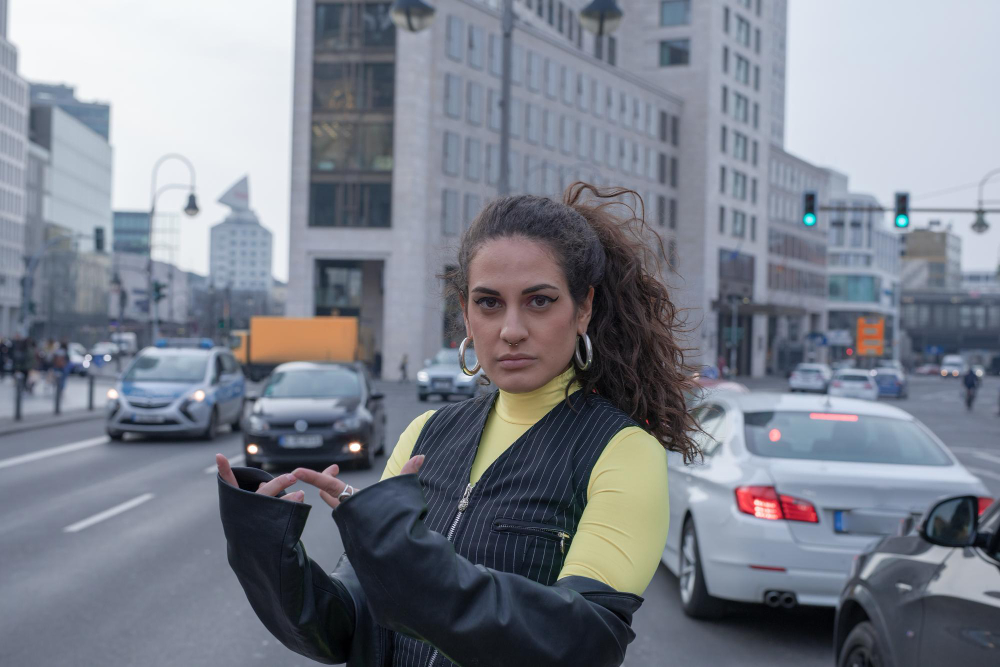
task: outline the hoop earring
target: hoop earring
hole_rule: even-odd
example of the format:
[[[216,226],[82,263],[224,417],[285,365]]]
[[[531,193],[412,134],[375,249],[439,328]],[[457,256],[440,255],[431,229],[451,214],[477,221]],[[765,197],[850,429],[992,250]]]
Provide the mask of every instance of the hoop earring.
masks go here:
[[[577,338],[582,338],[586,353],[586,362],[581,357],[579,347],[579,340],[575,346],[574,355],[576,366],[581,371],[585,371],[589,369],[593,360],[593,349],[591,341],[587,333],[585,333]]]
[[[467,346],[471,339],[469,337],[465,337],[459,347],[459,362],[462,372],[468,376],[473,376],[480,370],[481,366],[477,359],[475,367],[471,370],[467,368],[465,360],[465,354]]]

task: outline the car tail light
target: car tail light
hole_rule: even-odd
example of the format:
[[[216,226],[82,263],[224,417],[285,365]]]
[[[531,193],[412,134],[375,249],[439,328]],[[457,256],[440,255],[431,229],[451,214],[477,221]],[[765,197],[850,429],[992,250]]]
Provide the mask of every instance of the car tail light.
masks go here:
[[[838,380],[834,380],[832,383],[833,388],[834,387],[838,387],[838,388],[842,386],[842,382]]]
[[[737,505],[740,511],[765,520],[785,520],[818,523],[818,517],[815,507],[807,501],[783,494],[779,495],[774,487],[760,486],[742,486],[735,490]]]
[[[981,515],[992,505],[994,499],[989,497],[978,497],[978,514]]]
[[[871,389],[872,387],[872,386],[869,382],[865,382],[864,387],[866,389]]]

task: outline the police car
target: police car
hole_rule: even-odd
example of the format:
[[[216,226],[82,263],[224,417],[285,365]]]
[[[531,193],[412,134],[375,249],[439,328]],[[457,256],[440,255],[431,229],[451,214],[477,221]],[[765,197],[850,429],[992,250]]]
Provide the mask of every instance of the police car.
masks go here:
[[[228,349],[214,345],[211,339],[160,339],[156,344],[141,351],[128,366],[113,389],[109,389],[106,413],[106,433],[113,440],[120,440],[126,432],[146,434],[196,435],[210,440],[215,436],[220,425],[231,424],[234,430],[239,428],[245,398],[245,379],[241,369]]]

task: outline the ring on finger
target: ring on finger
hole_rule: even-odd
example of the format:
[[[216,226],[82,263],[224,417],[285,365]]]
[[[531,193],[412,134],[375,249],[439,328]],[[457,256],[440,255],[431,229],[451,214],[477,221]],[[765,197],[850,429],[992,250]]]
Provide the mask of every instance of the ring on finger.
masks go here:
[[[354,495],[355,489],[350,485],[346,485],[343,491],[338,495],[337,499],[342,502],[346,499]]]

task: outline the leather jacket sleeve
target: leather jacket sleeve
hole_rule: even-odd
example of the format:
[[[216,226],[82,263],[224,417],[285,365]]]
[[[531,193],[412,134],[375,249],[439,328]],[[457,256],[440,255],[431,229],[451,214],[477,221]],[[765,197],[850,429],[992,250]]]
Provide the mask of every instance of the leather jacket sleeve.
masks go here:
[[[456,554],[451,543],[442,534],[429,530],[422,521],[427,506],[416,475],[402,475],[368,487],[340,505],[333,514],[375,620],[380,625],[430,643],[452,661],[464,667],[524,664],[535,667],[576,666],[609,667],[621,665],[627,645],[635,638],[630,619],[642,602],[642,597],[619,591],[587,577],[568,577],[549,587],[519,575],[501,572],[476,565]]]
[[[358,667],[378,664],[375,652],[377,645],[375,631],[360,584],[347,557],[342,557],[331,576],[307,556],[300,537],[311,507],[302,503],[286,501],[255,493],[260,483],[272,479],[268,473],[252,468],[233,468],[239,487],[235,488],[218,477],[220,512],[227,545],[228,560],[257,616],[269,631],[290,650],[324,664],[345,663]]]

